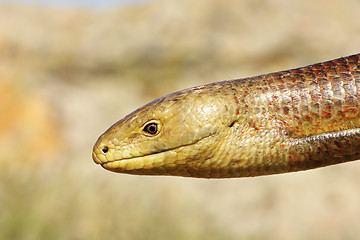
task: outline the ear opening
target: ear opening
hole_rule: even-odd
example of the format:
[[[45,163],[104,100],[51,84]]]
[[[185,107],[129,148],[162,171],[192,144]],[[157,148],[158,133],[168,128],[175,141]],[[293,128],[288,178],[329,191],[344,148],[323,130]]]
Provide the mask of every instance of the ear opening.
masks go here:
[[[229,126],[230,128],[233,127],[236,121],[233,121]]]

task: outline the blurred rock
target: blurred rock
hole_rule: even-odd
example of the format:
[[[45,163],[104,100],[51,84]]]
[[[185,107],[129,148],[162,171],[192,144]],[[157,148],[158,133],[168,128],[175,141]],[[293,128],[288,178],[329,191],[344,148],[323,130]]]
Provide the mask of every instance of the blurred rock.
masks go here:
[[[359,1],[347,0],[341,3],[335,0],[313,2],[309,0],[301,1],[292,0],[262,1],[227,1],[213,0],[185,1],[163,0],[99,11],[59,8],[34,7],[2,4],[0,12],[1,59],[19,64],[20,69],[30,69],[44,74],[60,76],[64,81],[72,81],[81,79],[96,80],[99,75],[137,76],[144,81],[166,81],[170,83],[181,79],[187,72],[220,71],[231,68],[240,72],[247,68],[274,68],[286,62],[294,65],[298,61],[307,63],[318,56],[319,60],[346,55],[357,51],[360,38],[360,24],[352,18],[358,14],[360,7]]]
[[[53,110],[45,99],[35,92],[26,91],[16,83],[8,81],[0,81],[0,143],[2,151],[0,151],[0,158],[3,161],[14,159],[16,160],[15,164],[25,164],[28,161],[50,161],[59,153],[62,147],[62,142],[61,129],[58,125]],[[9,161],[8,164],[14,164],[14,162]]]

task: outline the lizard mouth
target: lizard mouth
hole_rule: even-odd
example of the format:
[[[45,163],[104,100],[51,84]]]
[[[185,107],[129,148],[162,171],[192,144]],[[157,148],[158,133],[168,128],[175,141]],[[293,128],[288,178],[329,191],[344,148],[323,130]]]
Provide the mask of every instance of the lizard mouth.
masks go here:
[[[171,163],[171,158],[173,163],[177,160],[177,155],[179,151],[174,151],[185,148],[190,147],[214,135],[215,134],[211,134],[206,136],[191,143],[184,145],[160,151],[150,153],[139,156],[117,159],[105,162],[100,160],[93,151],[93,158],[96,163],[101,165],[105,169],[115,172],[125,172],[135,170],[141,171],[142,169],[147,170],[155,168],[160,168],[166,164],[164,163]]]
[[[165,154],[167,154],[166,158],[171,158],[171,156],[168,156],[170,151],[171,150],[166,150],[168,151],[157,152],[159,153],[154,153],[137,157],[127,158],[123,159],[119,159],[101,163],[101,165],[104,169],[109,170],[115,172],[123,173],[137,171],[141,174],[140,172],[143,171],[147,172],[149,174],[148,170],[156,168],[161,168],[165,163]],[[176,154],[174,151],[174,158]]]
[[[92,157],[93,161],[97,164],[103,164],[103,162],[98,158],[96,153],[93,151],[92,153]]]

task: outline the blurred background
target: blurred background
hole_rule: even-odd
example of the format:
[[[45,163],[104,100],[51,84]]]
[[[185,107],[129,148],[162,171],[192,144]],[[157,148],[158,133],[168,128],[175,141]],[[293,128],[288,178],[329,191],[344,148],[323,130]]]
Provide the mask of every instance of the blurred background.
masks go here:
[[[0,0],[0,229],[0,239],[253,239],[360,239],[360,163],[356,162],[304,172],[253,178],[213,180],[122,175],[106,171],[92,162],[91,155],[92,147],[98,136],[112,124],[136,108],[160,96],[185,88],[207,83],[244,77],[306,65],[360,52],[360,2],[356,0],[227,0],[186,0],[90,1]]]

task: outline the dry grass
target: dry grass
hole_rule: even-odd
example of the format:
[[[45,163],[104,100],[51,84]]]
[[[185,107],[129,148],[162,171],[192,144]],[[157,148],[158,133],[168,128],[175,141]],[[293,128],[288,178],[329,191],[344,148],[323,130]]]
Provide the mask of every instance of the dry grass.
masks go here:
[[[0,5],[0,199],[0,239],[296,239],[358,239],[360,235],[360,215],[359,166],[357,162],[307,172],[249,179],[205,180],[164,177],[141,177],[116,174],[104,171],[93,163],[90,156],[92,145],[102,131],[129,112],[155,98],[180,89],[210,82],[248,76],[302,65],[359,52],[360,22],[355,20],[360,10],[360,4],[354,0],[306,1],[288,0],[264,1],[223,1],[219,0],[179,1],[165,0],[98,11],[5,4]]]

